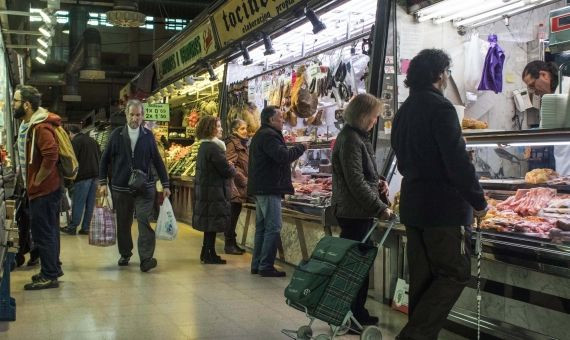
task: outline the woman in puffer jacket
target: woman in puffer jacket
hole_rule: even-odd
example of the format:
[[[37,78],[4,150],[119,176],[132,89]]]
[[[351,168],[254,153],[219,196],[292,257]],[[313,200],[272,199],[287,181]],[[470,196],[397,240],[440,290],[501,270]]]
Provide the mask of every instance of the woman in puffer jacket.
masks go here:
[[[193,212],[192,227],[205,233],[200,259],[203,264],[223,264],[227,262],[218,256],[215,249],[216,232],[225,232],[230,222],[231,210],[230,206],[231,192],[231,178],[235,176],[236,170],[227,160],[225,155],[226,145],[219,138],[223,134],[219,118],[207,116],[201,119],[196,130],[197,138],[202,141],[198,153],[196,167],[195,187],[196,199]]]

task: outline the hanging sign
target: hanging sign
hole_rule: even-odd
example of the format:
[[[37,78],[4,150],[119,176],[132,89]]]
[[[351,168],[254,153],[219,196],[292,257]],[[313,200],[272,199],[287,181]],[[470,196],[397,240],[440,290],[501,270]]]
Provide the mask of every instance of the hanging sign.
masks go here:
[[[300,0],[230,0],[216,10],[213,15],[214,23],[217,31],[221,46],[223,47],[253,31],[269,20],[281,14],[286,12],[302,1]]]
[[[199,60],[217,50],[216,45],[214,40],[214,36],[210,20],[207,20],[191,32],[186,38],[181,41],[169,52],[156,60],[156,67],[159,81],[161,82],[190,66]]]
[[[150,104],[147,103],[143,104],[144,112],[144,121],[161,121],[166,122],[170,121],[170,112],[168,103],[158,103]]]

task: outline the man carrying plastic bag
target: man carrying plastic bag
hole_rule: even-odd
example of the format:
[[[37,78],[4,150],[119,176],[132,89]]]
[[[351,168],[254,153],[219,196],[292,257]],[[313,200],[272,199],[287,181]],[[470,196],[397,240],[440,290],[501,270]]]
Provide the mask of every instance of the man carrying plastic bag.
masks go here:
[[[174,240],[176,237],[178,232],[178,228],[177,224],[171,204],[168,198],[165,198],[163,203],[160,208],[159,215],[157,222],[157,225],[155,233],[156,235],[156,239],[167,240]]]

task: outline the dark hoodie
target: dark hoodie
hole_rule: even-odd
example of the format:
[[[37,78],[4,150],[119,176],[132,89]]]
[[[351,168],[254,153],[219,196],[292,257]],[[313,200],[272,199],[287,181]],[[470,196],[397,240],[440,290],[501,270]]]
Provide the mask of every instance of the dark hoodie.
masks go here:
[[[40,107],[33,115],[30,120],[30,126],[26,140],[27,186],[27,193],[30,200],[39,197],[45,196],[55,191],[60,189],[60,176],[57,168],[57,164],[59,160],[59,146],[54,128],[61,125],[61,118],[57,115],[49,112],[45,109]],[[39,185],[35,185],[35,178],[41,167],[49,171],[49,175]]]

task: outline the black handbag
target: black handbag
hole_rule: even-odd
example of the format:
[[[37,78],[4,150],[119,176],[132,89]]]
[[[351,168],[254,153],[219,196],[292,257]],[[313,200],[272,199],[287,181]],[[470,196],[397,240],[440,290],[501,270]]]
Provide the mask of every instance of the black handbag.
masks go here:
[[[134,155],[131,153],[130,155],[128,154],[131,147],[126,139],[126,146],[127,156],[130,162],[130,166],[131,172],[128,183],[128,187],[136,193],[141,194],[145,194],[147,187],[148,174],[141,170],[133,168],[134,160]]]
[[[143,193],[146,191],[147,181],[147,175],[144,171],[137,169],[131,169],[131,173],[129,178],[128,185],[130,189],[138,193]]]

